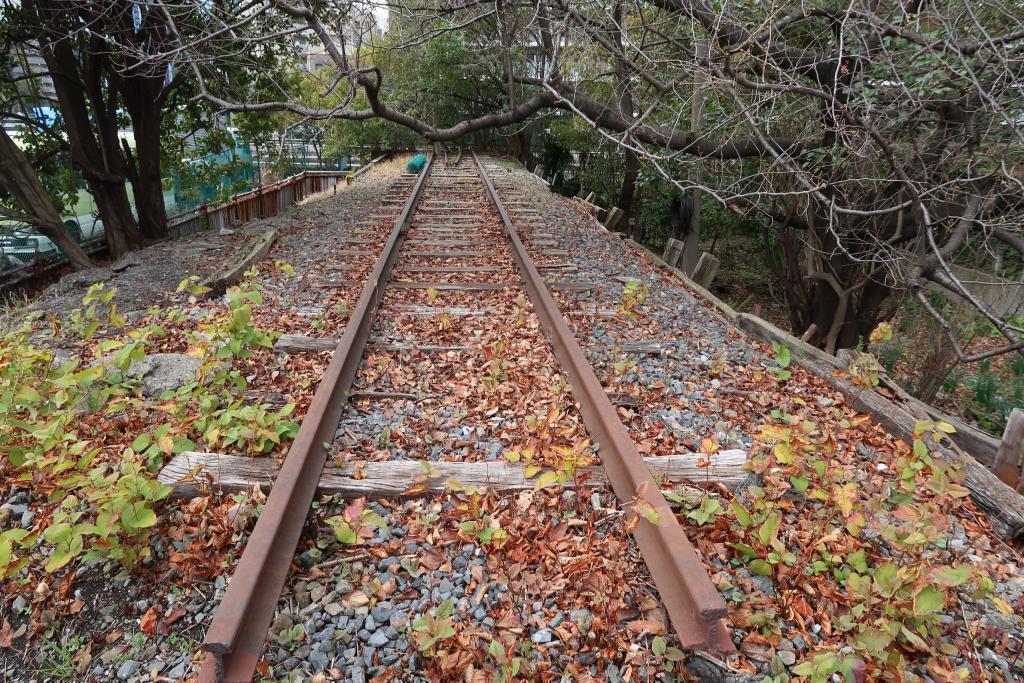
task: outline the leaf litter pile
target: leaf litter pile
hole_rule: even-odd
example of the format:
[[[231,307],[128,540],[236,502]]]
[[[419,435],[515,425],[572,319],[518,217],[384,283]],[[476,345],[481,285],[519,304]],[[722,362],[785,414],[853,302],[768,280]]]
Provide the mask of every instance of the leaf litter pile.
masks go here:
[[[619,413],[643,453],[703,452],[710,462],[721,448],[749,449],[749,482],[734,491],[708,480],[663,487],[729,606],[733,637],[740,654],[726,673],[755,680],[859,680],[1010,681],[1024,675],[1024,585],[1020,548],[1001,541],[969,499],[960,470],[935,455],[934,444],[953,430],[947,423],[919,421],[911,444],[891,436],[869,417],[849,409],[842,395],[819,378],[790,364],[789,348],[750,342],[677,281],[599,226],[582,209],[538,192],[536,198],[551,225],[562,225],[561,247],[573,254],[573,279],[604,283],[585,293],[555,293],[611,395],[633,398],[620,403]],[[532,229],[520,228],[529,246]]]

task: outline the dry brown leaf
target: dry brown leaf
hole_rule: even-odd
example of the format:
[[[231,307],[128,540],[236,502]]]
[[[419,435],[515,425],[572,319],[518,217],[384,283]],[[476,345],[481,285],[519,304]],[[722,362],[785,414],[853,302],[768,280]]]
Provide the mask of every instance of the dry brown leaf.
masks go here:
[[[342,600],[343,605],[350,608],[358,608],[368,605],[370,600],[368,596],[361,590],[356,590],[344,597]]]
[[[13,640],[13,632],[9,620],[5,619],[0,627],[0,648],[10,648]]]
[[[647,619],[640,619],[629,622],[625,628],[632,633],[639,635],[645,634],[656,635],[663,635],[666,631],[665,625],[659,621]]]
[[[143,616],[140,621],[140,630],[150,636],[155,636],[157,625],[157,620],[160,612],[156,606],[152,606]]]
[[[168,627],[172,625],[177,621],[187,614],[187,610],[184,608],[180,608],[171,612],[164,620],[164,626]]]

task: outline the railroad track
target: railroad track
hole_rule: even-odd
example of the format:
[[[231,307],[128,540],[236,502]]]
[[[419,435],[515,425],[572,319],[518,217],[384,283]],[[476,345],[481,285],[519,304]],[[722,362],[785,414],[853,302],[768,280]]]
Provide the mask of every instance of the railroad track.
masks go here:
[[[393,459],[433,461],[440,465],[500,468],[493,460],[510,442],[537,445],[538,452],[517,453],[517,460],[535,458],[535,476],[565,477],[569,455],[583,464],[593,454],[586,437],[599,444],[600,468],[620,502],[638,518],[608,523],[627,524],[681,647],[731,652],[723,602],[553,300],[543,274],[558,273],[560,254],[550,249],[552,236],[532,228],[525,244],[516,225],[534,228],[535,213],[503,176],[499,162],[474,156],[461,158],[453,167],[435,168],[432,160],[417,177],[402,177],[385,196],[377,213],[350,236],[351,254],[330,267],[340,285],[356,273],[364,288],[288,454],[201,647],[206,653],[200,680],[250,681],[256,669],[306,521],[327,463],[342,459],[347,467],[383,464]],[[368,438],[364,425],[367,416],[379,414],[381,401],[392,407],[385,414],[401,413],[407,427],[399,446]],[[414,407],[433,402],[439,414],[456,417],[457,429],[439,430],[436,414]],[[535,388],[558,386],[565,379],[572,391],[536,392]],[[431,494],[422,480],[401,494]],[[365,278],[366,263],[375,256],[377,260]],[[539,255],[539,267],[529,252]]]

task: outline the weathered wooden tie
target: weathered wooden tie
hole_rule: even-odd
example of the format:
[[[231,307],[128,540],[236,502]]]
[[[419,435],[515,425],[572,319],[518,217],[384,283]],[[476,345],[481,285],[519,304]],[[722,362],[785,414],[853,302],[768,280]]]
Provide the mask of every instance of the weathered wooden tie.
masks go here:
[[[501,462],[434,462],[419,460],[393,460],[380,462],[368,462],[357,466],[328,464],[321,475],[318,491],[321,495],[339,494],[346,497],[394,498],[440,493],[452,487],[486,488],[501,492],[535,489],[536,479],[527,477],[524,464]],[[174,457],[159,473],[158,481],[172,487],[174,498],[189,497],[214,492],[233,493],[249,491],[256,485],[267,491],[272,487],[278,471],[275,459],[196,452],[185,452]],[[685,481],[699,485],[722,485],[735,489],[750,476],[744,467],[747,457],[743,450],[726,450],[713,455],[692,454],[646,457],[643,462],[659,477],[666,480]],[[608,480],[601,467],[588,467],[580,471],[575,479],[567,481],[561,485],[571,488],[583,484],[605,486]]]

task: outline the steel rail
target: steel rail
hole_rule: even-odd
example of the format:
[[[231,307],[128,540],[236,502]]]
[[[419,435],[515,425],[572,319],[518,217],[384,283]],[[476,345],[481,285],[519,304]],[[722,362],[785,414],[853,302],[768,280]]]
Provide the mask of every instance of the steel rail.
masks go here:
[[[724,602],[628,433],[573,333],[566,323],[540,274],[528,253],[484,166],[474,151],[473,158],[488,195],[498,212],[513,248],[513,255],[525,287],[555,355],[568,377],[584,421],[591,435],[599,445],[598,455],[616,494],[624,503],[642,499],[657,513],[657,524],[639,519],[633,534],[682,646],[688,649],[702,649],[725,653],[735,652],[735,647],[724,621],[728,611]]]
[[[400,246],[432,166],[432,156],[425,165],[393,227],[381,254],[367,281],[284,462],[231,580],[206,634],[202,647],[207,654],[200,671],[200,681],[248,682],[252,679],[309,510],[314,498],[327,455],[324,444],[332,442],[368,339],[372,324],[398,256]]]

